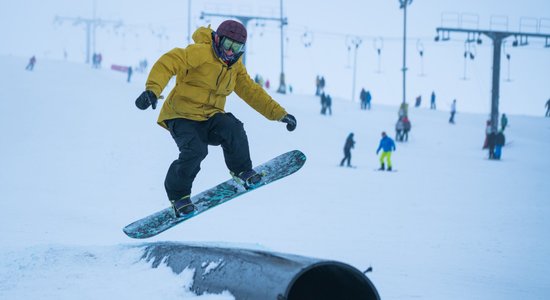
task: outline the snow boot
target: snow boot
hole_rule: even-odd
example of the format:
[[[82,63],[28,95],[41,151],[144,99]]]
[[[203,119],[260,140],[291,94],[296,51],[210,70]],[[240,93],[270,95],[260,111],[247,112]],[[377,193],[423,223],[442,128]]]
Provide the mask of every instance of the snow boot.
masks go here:
[[[377,170],[382,171],[386,170],[385,169],[385,165],[386,164],[382,163],[380,168]]]
[[[190,198],[190,194],[185,196],[177,200],[170,200],[171,203],[176,217],[180,217],[183,216],[188,215],[194,212],[196,208],[192,202]]]
[[[390,166],[388,166],[387,171],[392,171],[392,167]]]
[[[255,170],[251,169],[250,170],[241,172],[236,177],[232,174],[234,178],[248,190],[248,189],[252,189],[260,185],[262,179],[262,175],[258,173]]]

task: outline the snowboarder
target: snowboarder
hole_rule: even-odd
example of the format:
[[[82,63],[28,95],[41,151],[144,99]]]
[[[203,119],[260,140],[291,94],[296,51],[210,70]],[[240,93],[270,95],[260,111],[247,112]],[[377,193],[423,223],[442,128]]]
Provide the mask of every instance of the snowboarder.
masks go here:
[[[127,70],[127,81],[128,83],[132,80],[131,79],[133,73],[133,69],[132,66],[129,66]]]
[[[487,143],[489,151],[489,159],[493,159],[495,158],[495,154],[496,136],[497,134],[493,131],[491,131],[487,136]]]
[[[403,140],[403,134],[404,128],[403,117],[400,117],[397,122],[395,127],[396,131],[396,141],[399,142]]]
[[[199,27],[192,36],[195,43],[183,48],[175,48],[159,58],[150,71],[146,84],[146,89],[136,100],[136,106],[144,111],[150,106],[155,109],[160,95],[172,77],[176,75],[176,84],[163,105],[158,118],[157,123],[169,131],[180,151],[179,156],[169,167],[164,185],[176,216],[191,214],[196,209],[190,198],[192,184],[200,169],[200,163],[207,155],[209,145],[222,146],[226,165],[233,177],[247,188],[253,188],[261,183],[263,177],[252,169],[248,142],[243,123],[232,114],[224,110],[227,96],[234,92],[248,104],[268,119],[286,123],[287,130],[292,131],[298,126],[295,117],[289,114],[257,84],[252,80],[240,58],[243,54],[248,32],[241,23],[233,20],[226,20],[214,31],[209,27]]]
[[[360,103],[360,109],[362,110],[366,110],[366,91],[363,87],[360,92],[360,97],[359,95]]]
[[[320,94],[321,111],[321,114],[324,115],[326,114],[327,105],[326,104],[326,96],[324,92]]]
[[[455,123],[454,121],[454,117],[456,113],[456,99],[454,99],[451,105],[451,107],[449,123],[453,124]]]
[[[332,99],[330,95],[328,94],[326,94],[325,102],[326,108],[326,112],[328,115],[332,115]]]
[[[506,114],[503,113],[501,117],[501,130],[504,131],[507,126],[508,122],[508,118],[507,118]]]
[[[33,71],[35,63],[36,63],[36,57],[33,55],[29,60],[29,61],[25,69],[31,71]]]
[[[422,100],[421,95],[420,95],[416,97],[415,102],[415,107],[419,107],[421,106],[421,102]]]
[[[501,159],[502,149],[502,148],[505,144],[505,137],[503,131],[504,130],[502,130],[498,132],[495,138],[495,144],[494,159],[499,160]]]
[[[488,147],[488,138],[491,133],[493,133],[493,129],[491,120],[487,120],[486,125],[486,135],[482,149],[487,149]]]
[[[410,132],[411,128],[411,123],[408,117],[404,116],[402,122],[403,120],[403,128],[402,141],[408,142],[408,133]]]
[[[344,157],[341,161],[340,165],[341,167],[345,165],[344,164],[347,160],[347,167],[351,167],[351,149],[354,148],[355,143],[354,138],[353,140],[354,134],[352,133],[350,133],[347,138],[344,147]]]
[[[387,169],[388,171],[392,171],[391,154],[391,152],[396,150],[396,147],[394,142],[391,138],[386,135],[386,131],[381,133],[382,138],[381,138],[379,146],[376,152],[377,156],[380,150],[382,150],[382,154],[381,154],[380,159],[381,167],[378,169],[382,171],[386,169],[385,168],[384,159],[386,159],[388,168]]]
[[[371,109],[371,104],[372,96],[370,92],[370,91],[367,90],[365,97],[366,97],[366,109],[369,110]]]
[[[432,91],[430,105],[430,109],[431,109],[435,110],[436,108],[436,96],[434,91]]]

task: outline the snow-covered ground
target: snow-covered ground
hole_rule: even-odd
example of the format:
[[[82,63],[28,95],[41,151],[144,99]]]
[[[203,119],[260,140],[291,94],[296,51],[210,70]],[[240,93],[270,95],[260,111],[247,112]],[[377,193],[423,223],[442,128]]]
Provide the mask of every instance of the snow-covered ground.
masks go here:
[[[298,129],[290,134],[282,124],[266,120],[233,95],[226,107],[245,123],[255,165],[291,149],[300,149],[309,157],[303,169],[290,177],[236,199],[149,240],[236,245],[341,261],[363,270],[372,265],[374,271],[368,274],[383,299],[540,299],[550,298],[550,238],[550,193],[548,186],[550,163],[550,118],[509,115],[510,123],[502,161],[487,161],[487,153],[481,150],[487,114],[461,114],[459,102],[456,125],[448,124],[448,111],[431,111],[425,108],[409,108],[413,128],[407,144],[399,143],[392,159],[397,173],[375,172],[379,162],[375,152],[382,130],[392,134],[398,108],[373,104],[372,111],[360,111],[358,104],[334,98],[332,117],[320,115],[319,99],[310,95],[273,95],[298,121]],[[125,75],[108,70],[92,70],[86,65],[41,60],[33,72],[25,71],[26,58],[0,57],[0,100],[0,196],[0,299],[158,299],[195,298],[189,290],[193,269],[176,276],[167,268],[151,269],[148,263],[140,261],[140,242],[127,238],[121,230],[126,224],[169,205],[162,185],[167,168],[179,152],[168,132],[155,124],[158,111],[136,109],[133,102],[143,89],[145,77],[137,73],[132,83],[125,83]],[[195,193],[229,178],[220,148],[212,146],[193,187]],[[352,151],[354,168],[338,168],[346,136],[354,131],[357,146]],[[200,299],[233,299],[229,292],[221,295],[195,296]]]

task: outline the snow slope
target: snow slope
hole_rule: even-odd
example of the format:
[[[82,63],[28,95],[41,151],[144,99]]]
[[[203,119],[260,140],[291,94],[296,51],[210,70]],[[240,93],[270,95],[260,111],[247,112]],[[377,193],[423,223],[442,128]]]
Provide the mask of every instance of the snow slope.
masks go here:
[[[374,104],[372,111],[360,111],[357,104],[334,98],[332,117],[319,115],[319,99],[310,95],[272,95],[299,120],[297,130],[289,134],[282,124],[266,120],[235,96],[229,97],[227,108],[245,123],[254,164],[258,164],[288,150],[300,149],[309,157],[304,168],[292,176],[221,206],[150,240],[237,245],[342,261],[363,270],[372,265],[374,271],[368,275],[384,299],[547,299],[550,294],[549,260],[550,192],[547,187],[549,177],[550,119],[509,114],[510,124],[502,161],[488,161],[482,148],[486,115],[460,113],[460,102],[455,126],[447,124],[448,112],[409,108],[413,128],[407,144],[399,143],[392,159],[397,173],[374,172],[379,163],[375,152],[382,130],[392,133],[398,108]],[[25,71],[26,58],[0,57],[1,80],[0,149],[0,226],[4,229],[0,239],[0,299],[27,299],[120,298],[130,288],[132,299],[194,297],[186,288],[190,285],[192,271],[177,276],[164,269],[150,269],[134,246],[142,242],[126,238],[121,228],[132,221],[168,205],[163,187],[165,172],[178,151],[168,132],[155,124],[158,111],[138,111],[133,102],[143,89],[145,77],[137,73],[133,83],[125,83],[125,75],[107,70],[93,70],[84,65],[53,61],[39,61],[34,72]],[[229,178],[220,147],[212,147],[193,186],[195,193]],[[356,147],[352,150],[354,169],[338,167],[345,139],[350,132],[355,132]],[[200,299],[233,299],[229,292],[221,295],[203,295]]]

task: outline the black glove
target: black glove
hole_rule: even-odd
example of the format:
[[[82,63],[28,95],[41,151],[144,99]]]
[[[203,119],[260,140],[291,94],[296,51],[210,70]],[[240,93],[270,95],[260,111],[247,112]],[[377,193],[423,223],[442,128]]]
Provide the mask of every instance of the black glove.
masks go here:
[[[135,104],[139,109],[144,110],[148,108],[150,105],[154,109],[156,109],[157,103],[158,101],[156,96],[152,91],[148,90],[146,90],[136,99]]]
[[[286,114],[281,120],[281,122],[287,123],[286,127],[288,131],[292,131],[296,129],[297,123],[296,119],[293,115],[289,114]]]

